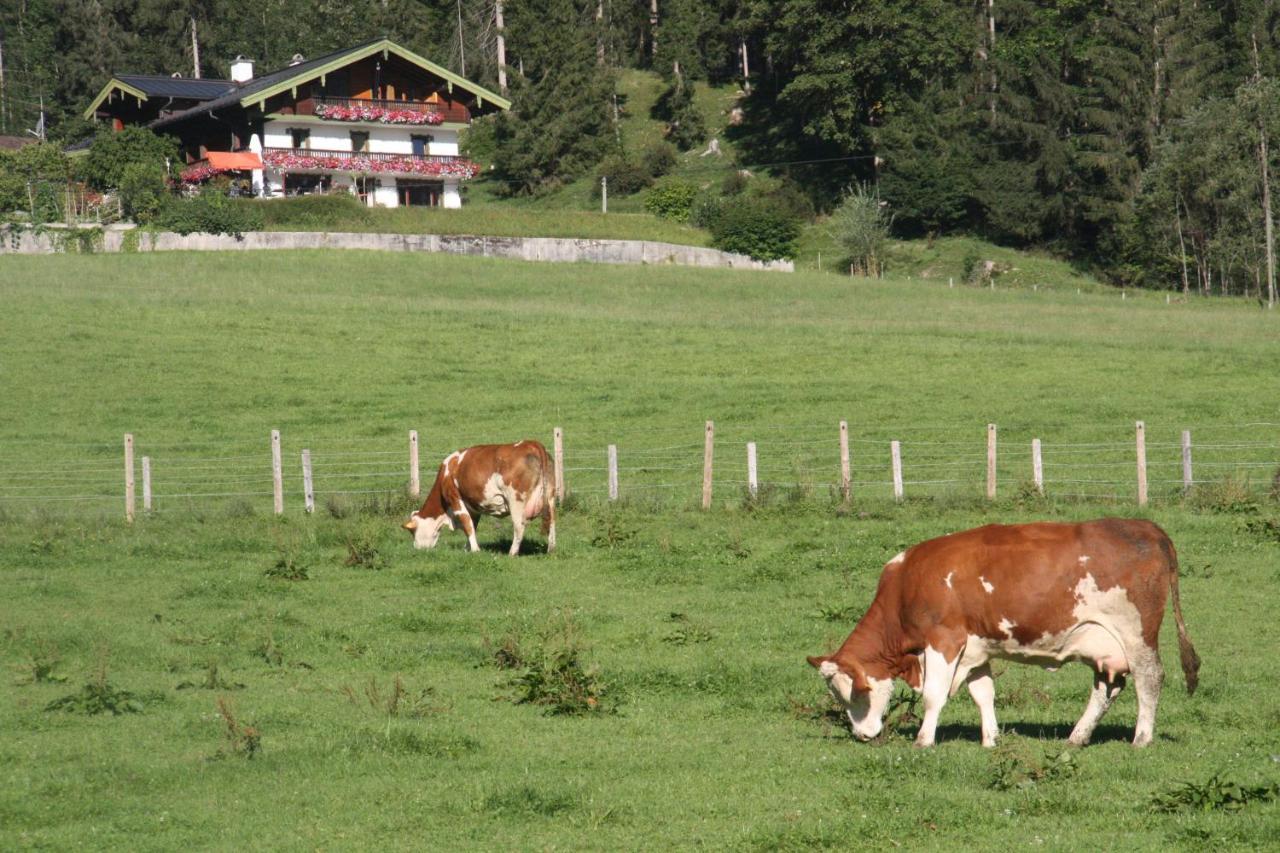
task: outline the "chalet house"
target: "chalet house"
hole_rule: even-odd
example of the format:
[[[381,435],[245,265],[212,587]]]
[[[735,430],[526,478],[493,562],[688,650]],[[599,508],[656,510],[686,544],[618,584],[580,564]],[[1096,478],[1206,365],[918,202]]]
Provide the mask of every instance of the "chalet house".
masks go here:
[[[371,206],[425,205],[460,208],[460,183],[476,175],[477,165],[459,155],[459,134],[475,117],[509,108],[510,101],[433,63],[388,40],[380,39],[310,60],[297,56],[288,67],[256,77],[253,61],[239,57],[231,64],[231,80],[222,80],[126,74],[112,77],[85,112],[87,119],[110,122],[116,130],[140,124],[179,139],[185,162],[179,166],[182,180],[195,184],[221,172],[244,178],[256,196],[275,197],[341,189],[353,192]]]

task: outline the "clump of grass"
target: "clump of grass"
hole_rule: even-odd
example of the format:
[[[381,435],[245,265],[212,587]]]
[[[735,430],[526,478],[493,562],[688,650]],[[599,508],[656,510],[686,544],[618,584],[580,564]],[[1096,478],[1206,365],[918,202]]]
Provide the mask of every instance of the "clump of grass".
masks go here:
[[[56,648],[48,643],[40,643],[38,648],[28,651],[26,663],[17,667],[20,674],[17,684],[58,683],[64,683],[68,680],[66,676],[54,672],[61,661],[61,657]]]
[[[1274,782],[1257,785],[1246,785],[1224,778],[1219,771],[1203,783],[1186,782],[1153,795],[1151,802],[1154,811],[1166,813],[1185,811],[1218,811],[1237,812],[1252,803],[1268,802],[1280,796],[1280,783]]]
[[[486,636],[483,641],[484,646],[496,667],[500,669],[518,669],[526,666],[526,658],[520,647],[521,639],[517,632],[511,631],[506,634],[495,643]]]
[[[480,742],[468,736],[423,734],[410,728],[389,725],[378,730],[364,729],[347,740],[345,748],[354,753],[374,752],[386,755],[421,756],[436,758],[455,758],[474,751],[480,747]]]
[[[272,666],[283,666],[283,654],[277,646],[274,637],[274,620],[269,620],[267,624],[265,634],[263,638],[254,650],[254,654]]]
[[[360,707],[366,704],[377,713],[392,717],[420,718],[444,709],[431,703],[435,691],[429,687],[412,694],[406,687],[398,673],[394,678],[390,687],[385,691],[379,687],[376,678],[371,677],[361,692],[348,685],[344,685],[340,690],[354,706]]]
[[[314,554],[312,549],[307,547],[295,536],[287,539],[277,530],[277,555],[273,564],[264,571],[266,577],[279,580],[298,581],[309,579],[309,571],[314,562]]]
[[[1190,503],[1195,510],[1226,514],[1252,514],[1258,512],[1259,506],[1257,499],[1252,492],[1247,478],[1231,475],[1214,482],[1197,485],[1190,494]]]
[[[591,541],[594,547],[612,550],[625,545],[637,535],[637,530],[633,527],[624,525],[619,515],[611,512],[605,512],[601,518],[598,532],[593,537]]]
[[[344,537],[344,541],[348,554],[343,563],[349,567],[362,568],[377,571],[386,568],[389,564],[388,558],[383,554],[378,546],[378,535],[368,528],[361,528],[354,531],[349,531]]]
[[[582,663],[584,648],[571,614],[566,612],[552,619],[543,631],[535,648],[521,649],[520,670],[511,683],[517,692],[513,700],[518,704],[531,704],[543,707],[546,713],[554,715],[578,715],[604,711],[606,688],[596,669]]]
[[[107,679],[107,655],[105,651],[101,653],[99,663],[93,676],[80,690],[52,701],[45,707],[45,711],[60,711],[90,715],[109,713],[115,716],[127,713],[141,713],[143,709],[142,703],[134,693],[112,686]]]
[[[1028,790],[1042,783],[1050,783],[1073,777],[1079,769],[1076,760],[1077,751],[1068,749],[1039,756],[1034,756],[1024,744],[1014,741],[1007,741],[998,745],[992,754],[988,782],[988,787],[998,791]]]
[[[218,662],[211,659],[207,665],[204,679],[199,682],[184,681],[175,686],[175,690],[194,689],[217,690],[237,690],[246,688],[243,683],[227,681],[220,673]]]
[[[827,621],[840,622],[848,622],[855,621],[861,614],[861,608],[856,605],[834,606],[820,605],[815,614],[817,618]]]
[[[237,718],[230,700],[225,697],[219,697],[216,702],[216,706],[223,723],[224,744],[215,754],[214,758],[234,757],[253,758],[261,753],[261,734],[257,727],[243,723]]]
[[[551,817],[578,807],[577,798],[562,792],[550,792],[527,784],[518,787],[492,792],[485,797],[480,809],[486,814],[500,813],[504,814],[527,815]]]
[[[690,620],[685,613],[673,612],[665,620],[674,624],[675,628],[671,633],[662,638],[663,642],[675,645],[683,645],[709,642],[714,638],[711,631],[705,627]]]
[[[1245,530],[1265,542],[1280,543],[1280,518],[1266,518],[1251,519],[1245,523]]]

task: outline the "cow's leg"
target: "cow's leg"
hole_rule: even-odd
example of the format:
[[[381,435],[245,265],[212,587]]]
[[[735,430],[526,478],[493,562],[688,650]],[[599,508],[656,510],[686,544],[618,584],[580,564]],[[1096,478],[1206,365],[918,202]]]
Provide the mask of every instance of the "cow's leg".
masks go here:
[[[1095,672],[1093,688],[1086,709],[1068,739],[1069,743],[1076,746],[1087,745],[1097,724],[1123,689],[1125,682],[1124,676],[1118,675],[1109,682],[1104,672]]]
[[[998,727],[994,703],[995,694],[993,677],[989,665],[983,664],[970,672],[967,683],[969,692],[979,709],[981,717],[982,746],[987,747],[995,747],[998,734]]]
[[[1140,642],[1128,655],[1136,693],[1138,708],[1133,745],[1139,748],[1147,745],[1152,741],[1157,708],[1163,680],[1163,670],[1157,651]]]
[[[940,713],[947,701],[959,661],[962,649],[958,648],[952,650],[953,656],[949,661],[945,652],[930,645],[925,648],[923,656],[922,690],[924,701],[924,716],[915,743],[916,747],[928,747],[934,745],[936,728]]]
[[[480,549],[476,535],[476,526],[475,522],[465,507],[461,505],[455,508],[455,517],[468,538],[470,552],[478,552]]]
[[[556,523],[555,500],[554,491],[548,490],[547,502],[544,511],[544,520],[545,532],[547,540],[547,553],[549,554],[554,552],[556,544]]]
[[[525,502],[519,500],[514,492],[509,492],[505,495],[513,526],[513,540],[508,554],[515,557],[519,553],[526,525],[525,512]]]

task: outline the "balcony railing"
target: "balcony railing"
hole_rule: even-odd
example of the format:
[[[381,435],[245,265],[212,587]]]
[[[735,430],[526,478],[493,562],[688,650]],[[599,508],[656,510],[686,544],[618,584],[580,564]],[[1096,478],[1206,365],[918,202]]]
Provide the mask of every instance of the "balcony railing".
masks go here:
[[[409,125],[437,125],[447,121],[465,123],[471,119],[467,108],[460,104],[443,105],[413,101],[403,101],[387,99],[372,99],[326,96],[315,96],[299,104],[299,112],[310,112],[316,116],[339,121],[366,121],[379,123]]]
[[[269,147],[263,151],[263,160],[267,166],[283,172],[310,172],[356,174],[400,174],[416,176],[465,179],[473,177],[479,170],[475,163],[465,158],[452,156],[401,154],[381,152],[357,152],[294,148],[281,148]]]

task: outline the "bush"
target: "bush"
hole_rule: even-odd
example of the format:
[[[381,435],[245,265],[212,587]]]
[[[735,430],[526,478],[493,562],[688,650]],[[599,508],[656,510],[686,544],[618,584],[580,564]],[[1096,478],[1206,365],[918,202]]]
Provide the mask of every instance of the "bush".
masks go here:
[[[303,230],[320,229],[339,230],[349,225],[367,223],[371,217],[369,209],[356,197],[348,193],[332,193],[264,201],[249,199],[237,201],[235,205],[259,212],[265,226],[286,228],[293,226]]]
[[[690,206],[688,223],[696,227],[713,230],[719,220],[725,205],[726,201],[708,192],[703,192],[696,196]]]
[[[705,122],[694,101],[693,94],[693,84],[687,81],[681,76],[675,76],[669,88],[660,97],[654,111],[657,116],[666,120],[666,138],[681,151],[689,150],[702,143],[707,134]]]
[[[103,130],[94,140],[88,152],[78,164],[81,176],[93,188],[102,190],[122,187],[125,171],[130,165],[145,164],[158,168],[163,172],[168,169],[168,164],[178,160],[178,143],[171,137],[158,135],[142,126],[127,126],[121,131]]]
[[[770,203],[765,199],[740,199],[722,204],[710,227],[714,246],[725,251],[749,255],[755,259],[765,261],[792,257],[795,252],[795,242],[800,233],[800,222],[794,214]]]
[[[602,160],[597,171],[598,176],[607,178],[608,193],[619,196],[631,195],[652,185],[654,179],[646,170],[643,165],[628,158],[625,154],[615,153]],[[598,183],[595,192],[600,192]]]
[[[68,181],[69,169],[67,158],[55,144],[34,144],[12,151],[0,151],[0,216],[18,211],[31,214],[36,222],[54,221],[61,218],[61,194]]]
[[[661,218],[682,222],[689,221],[691,209],[698,192],[696,185],[684,180],[673,180],[655,186],[646,197],[644,204],[645,210]]]
[[[886,214],[879,198],[865,185],[858,185],[847,190],[839,206],[832,215],[827,230],[830,236],[845,252],[852,269],[866,276],[878,277],[882,274],[891,218]]]
[[[137,223],[144,224],[153,220],[163,206],[169,194],[163,168],[153,163],[145,162],[135,162],[127,165],[122,172],[119,189],[122,209],[125,216]]]
[[[641,154],[641,167],[651,178],[656,179],[669,173],[676,164],[678,159],[678,153],[674,145],[663,141],[657,141],[647,146]]]
[[[240,238],[244,232],[261,229],[263,222],[261,208],[247,204],[237,204],[215,186],[207,186],[194,198],[170,197],[154,221],[157,226],[181,234],[200,233],[219,234],[230,234]]]

